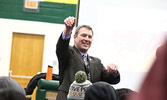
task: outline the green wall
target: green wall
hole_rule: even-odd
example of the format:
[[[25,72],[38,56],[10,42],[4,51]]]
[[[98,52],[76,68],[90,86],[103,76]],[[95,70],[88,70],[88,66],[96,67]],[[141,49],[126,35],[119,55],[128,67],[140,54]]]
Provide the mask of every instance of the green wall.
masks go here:
[[[24,20],[37,21],[53,23],[57,23],[62,24],[64,23],[64,19],[69,16],[75,16],[76,18],[78,11],[77,13],[78,6],[74,4],[65,4],[61,3],[45,2],[40,2],[39,5],[39,12],[27,12],[23,11],[24,5],[24,0],[0,0],[0,18],[15,19]]]

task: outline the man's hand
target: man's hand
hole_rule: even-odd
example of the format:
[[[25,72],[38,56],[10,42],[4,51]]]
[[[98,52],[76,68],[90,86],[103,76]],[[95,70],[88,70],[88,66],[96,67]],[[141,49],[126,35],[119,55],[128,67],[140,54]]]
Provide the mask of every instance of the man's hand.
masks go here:
[[[75,26],[75,19],[76,21],[75,17],[72,17],[71,16],[67,17],[64,21],[65,27],[66,25],[64,32],[66,34],[71,34],[72,31],[74,26]]]
[[[114,64],[110,63],[112,64],[108,64],[107,67],[107,72],[109,72],[115,75],[118,73],[118,67]]]

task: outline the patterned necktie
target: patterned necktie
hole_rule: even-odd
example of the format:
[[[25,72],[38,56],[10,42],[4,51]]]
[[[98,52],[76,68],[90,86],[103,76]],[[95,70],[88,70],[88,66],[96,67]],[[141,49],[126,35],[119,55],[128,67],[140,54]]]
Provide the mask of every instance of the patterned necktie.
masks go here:
[[[87,56],[86,55],[82,55],[83,58],[86,66],[88,65],[87,58]]]
[[[87,56],[86,55],[82,55],[83,59],[85,63],[86,71],[88,78],[89,81],[90,79],[89,66],[89,64],[87,60]]]

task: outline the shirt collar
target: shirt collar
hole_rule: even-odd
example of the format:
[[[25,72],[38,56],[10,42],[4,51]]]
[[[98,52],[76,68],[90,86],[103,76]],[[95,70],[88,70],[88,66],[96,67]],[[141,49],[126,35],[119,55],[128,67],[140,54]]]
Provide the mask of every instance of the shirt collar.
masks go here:
[[[85,55],[87,59],[87,53],[82,53],[84,52],[79,51],[82,57],[84,55]]]

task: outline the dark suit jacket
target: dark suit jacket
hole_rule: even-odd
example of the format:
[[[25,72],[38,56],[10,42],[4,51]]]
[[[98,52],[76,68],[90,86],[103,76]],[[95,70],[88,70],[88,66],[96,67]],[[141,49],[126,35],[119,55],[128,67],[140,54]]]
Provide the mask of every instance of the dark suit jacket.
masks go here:
[[[63,40],[61,35],[60,37],[57,44],[56,49],[56,53],[58,58],[59,64],[59,69],[60,85],[59,90],[60,90],[68,92],[69,88],[71,84],[74,80],[74,77],[76,72],[81,70],[86,72],[85,67],[84,61],[79,51],[76,47],[72,46],[74,47],[69,46],[69,43],[70,39],[66,40]],[[120,75],[114,76],[110,73],[107,72],[100,59],[93,57],[88,55],[88,59],[90,64],[90,70],[91,80],[90,80],[92,83],[100,81],[105,81],[111,84],[115,84],[119,83],[120,79]]]

